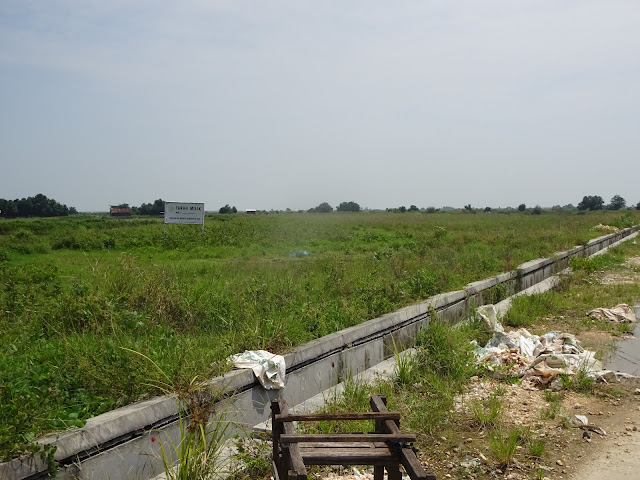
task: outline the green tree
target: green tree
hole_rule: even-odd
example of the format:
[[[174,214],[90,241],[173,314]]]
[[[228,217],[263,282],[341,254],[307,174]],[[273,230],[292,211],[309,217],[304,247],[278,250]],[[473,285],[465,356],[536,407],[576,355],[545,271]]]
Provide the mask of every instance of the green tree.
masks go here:
[[[220,214],[230,214],[237,213],[237,210],[235,206],[232,207],[228,204],[226,204],[226,205],[220,208],[219,211]]]
[[[410,205],[409,209],[407,210],[410,212],[415,212],[419,211],[419,208],[415,205]]]
[[[622,209],[626,207],[626,200],[622,197],[619,195],[614,195],[612,198],[608,207],[609,210],[618,210]]]
[[[337,211],[354,212],[359,212],[361,208],[360,207],[358,203],[351,201],[349,202],[343,202],[337,207],[336,208]]]
[[[537,215],[538,215],[542,214],[542,210],[541,206],[537,205],[532,209],[532,214]]]
[[[8,218],[23,217],[42,217],[65,216],[73,212],[65,205],[59,203],[53,199],[48,198],[42,194],[38,194],[34,197],[28,197],[20,199],[10,200],[0,199],[0,216]],[[74,208],[73,213],[77,213]]]
[[[316,207],[309,210],[310,213],[329,213],[333,211],[333,207],[326,202],[323,202]]]
[[[523,203],[518,206],[518,210],[521,212],[524,212],[526,209],[526,204]]]
[[[141,215],[159,215],[164,212],[165,202],[161,199],[157,199],[152,203],[144,203],[139,207],[131,207],[134,214]]]
[[[491,207],[488,206],[484,208],[484,212],[487,212],[488,213],[492,211]]]
[[[604,201],[601,196],[584,196],[581,202],[577,206],[578,210],[590,210],[590,211],[603,209]]]
[[[408,209],[404,206],[400,206],[399,209],[398,209],[400,213],[405,213],[407,210]]]

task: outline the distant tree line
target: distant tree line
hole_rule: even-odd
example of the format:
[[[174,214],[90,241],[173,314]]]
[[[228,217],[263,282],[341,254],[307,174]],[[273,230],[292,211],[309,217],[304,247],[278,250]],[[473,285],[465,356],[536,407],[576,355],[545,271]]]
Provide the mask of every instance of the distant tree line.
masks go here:
[[[605,208],[605,202],[601,196],[584,196],[581,202],[577,206],[578,210],[591,210],[589,211],[600,210],[604,208],[611,210],[618,210],[626,208],[626,200],[619,195],[614,195],[611,199],[610,203]]]
[[[333,207],[329,204],[327,202],[323,202],[316,207],[315,207],[308,210],[309,213],[329,213],[333,211]]]
[[[220,214],[228,214],[237,213],[237,210],[235,206],[232,207],[228,204],[224,205],[226,206],[220,208],[219,211]]]
[[[135,206],[131,206],[127,203],[123,203],[116,205],[112,205],[113,208],[131,208],[132,213],[138,215],[160,215],[164,213],[164,209],[165,203],[162,199],[158,199],[151,203],[144,203],[139,207]]]
[[[362,209],[359,204],[353,201],[345,202],[340,203],[338,207],[336,207],[336,211],[349,212],[358,212]],[[331,213],[334,209],[328,202],[322,202],[317,206],[309,209],[308,212],[311,213]]]
[[[10,200],[0,199],[0,216],[7,218],[30,217],[48,217],[65,216],[78,213],[74,207],[68,207],[52,199],[47,198],[44,194],[38,194],[34,197],[29,197],[20,199]]]
[[[139,206],[141,207],[132,207],[132,212],[137,215],[159,215],[164,213],[165,202],[161,199],[157,199],[152,203],[144,203]]]
[[[354,212],[359,212],[360,210],[360,206],[358,203],[351,201],[347,202],[342,202],[336,209],[337,211]]]

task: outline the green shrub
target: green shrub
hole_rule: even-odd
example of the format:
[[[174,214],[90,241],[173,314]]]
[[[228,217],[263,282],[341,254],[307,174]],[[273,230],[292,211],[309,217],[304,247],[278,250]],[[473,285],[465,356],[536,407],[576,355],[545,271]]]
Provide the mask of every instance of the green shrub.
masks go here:
[[[517,447],[525,442],[526,436],[521,428],[512,427],[507,430],[499,429],[493,431],[489,437],[489,443],[490,451],[499,463],[504,466],[508,465],[512,462],[516,452]]]
[[[477,399],[471,402],[470,406],[470,410],[475,421],[477,423],[482,427],[496,427],[499,423],[502,417],[503,411],[503,404],[501,399],[496,394],[492,394],[488,399]]]
[[[546,450],[546,441],[541,438],[536,439],[530,439],[527,445],[528,451],[530,456],[534,457],[539,458],[543,457]]]
[[[470,342],[473,338],[475,331],[471,326],[452,326],[440,321],[436,318],[432,318],[431,322],[420,332],[417,338],[418,356],[415,362],[425,371],[442,377],[446,377],[451,381],[457,384],[477,373],[478,369],[475,360],[474,349]]]

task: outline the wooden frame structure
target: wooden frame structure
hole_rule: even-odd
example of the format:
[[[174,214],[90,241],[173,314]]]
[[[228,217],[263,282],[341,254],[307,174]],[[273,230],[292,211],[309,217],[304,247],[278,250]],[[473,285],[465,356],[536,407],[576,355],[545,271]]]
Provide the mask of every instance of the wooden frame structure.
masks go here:
[[[387,470],[388,480],[401,480],[400,464],[412,480],[436,480],[435,475],[426,473],[416,456],[415,450],[409,443],[416,440],[415,436],[401,433],[399,427],[400,413],[387,411],[385,396],[373,395],[369,400],[373,412],[337,414],[290,414],[284,400],[276,400],[271,402],[272,416],[273,460],[272,467],[275,480],[307,480],[307,465],[374,465],[374,480],[383,480],[384,470]],[[366,434],[361,433],[345,434],[294,434],[293,421],[321,421],[323,420],[336,421],[375,420],[375,432]]]

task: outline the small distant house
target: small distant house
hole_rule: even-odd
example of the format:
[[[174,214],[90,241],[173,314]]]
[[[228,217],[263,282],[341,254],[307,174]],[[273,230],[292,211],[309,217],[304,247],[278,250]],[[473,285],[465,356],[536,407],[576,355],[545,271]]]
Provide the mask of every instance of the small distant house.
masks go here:
[[[246,209],[246,213],[249,214],[257,214],[257,210],[255,209]]]
[[[128,207],[127,208],[111,206],[110,211],[110,216],[115,217],[130,217],[132,214],[132,208]]]

